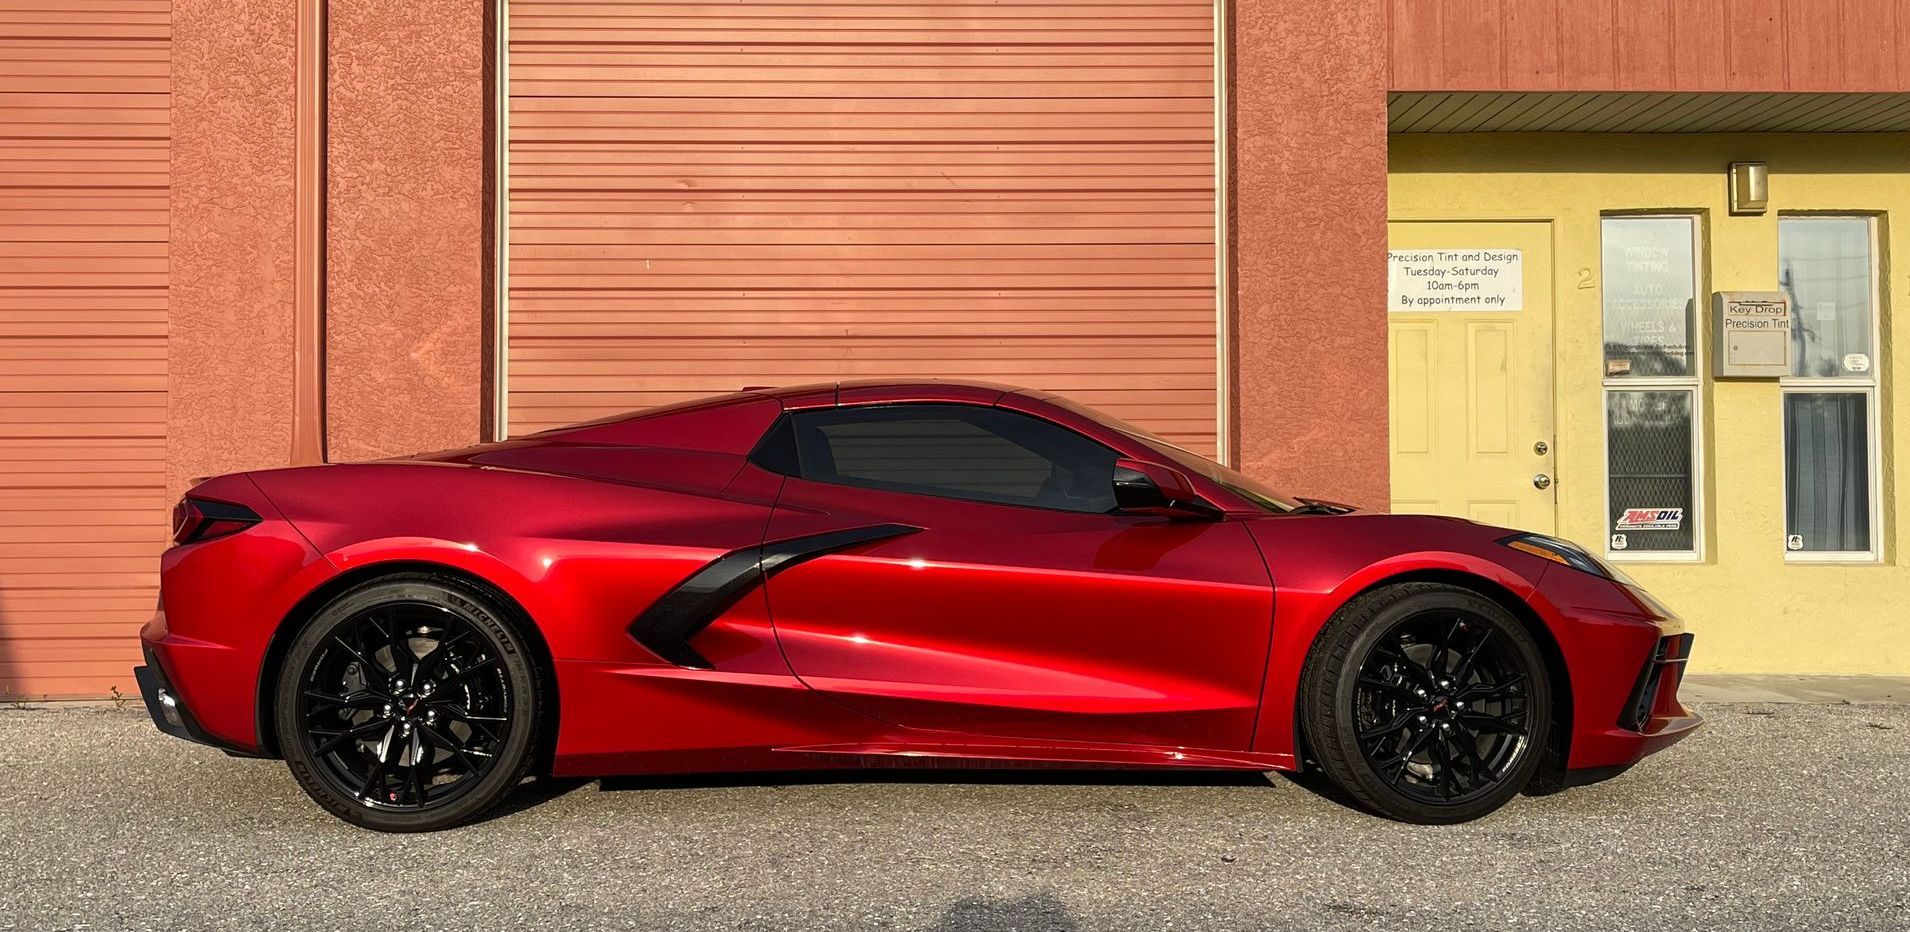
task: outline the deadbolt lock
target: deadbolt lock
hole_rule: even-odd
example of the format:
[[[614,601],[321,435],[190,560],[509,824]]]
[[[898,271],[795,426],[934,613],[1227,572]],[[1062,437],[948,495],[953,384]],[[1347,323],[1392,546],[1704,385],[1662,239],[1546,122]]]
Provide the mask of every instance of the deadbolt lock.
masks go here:
[[[1533,446],[1534,453],[1541,456],[1546,455],[1549,451],[1549,445],[1542,440],[1535,443]]]

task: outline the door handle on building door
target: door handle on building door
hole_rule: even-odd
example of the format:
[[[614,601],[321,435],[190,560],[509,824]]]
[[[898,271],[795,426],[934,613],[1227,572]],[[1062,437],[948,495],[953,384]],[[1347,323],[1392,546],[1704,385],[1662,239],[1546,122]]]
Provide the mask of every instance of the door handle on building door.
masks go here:
[[[1544,473],[1540,473],[1535,475],[1532,481],[1535,487],[1542,490],[1546,489],[1552,484],[1552,480],[1550,476]]]

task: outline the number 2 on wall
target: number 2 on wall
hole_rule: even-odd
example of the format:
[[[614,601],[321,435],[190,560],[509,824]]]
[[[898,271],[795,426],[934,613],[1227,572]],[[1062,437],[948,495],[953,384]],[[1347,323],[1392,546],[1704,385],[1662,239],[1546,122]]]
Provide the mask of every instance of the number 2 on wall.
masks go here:
[[[1577,288],[1581,290],[1588,290],[1595,287],[1593,270],[1588,267],[1578,269]]]

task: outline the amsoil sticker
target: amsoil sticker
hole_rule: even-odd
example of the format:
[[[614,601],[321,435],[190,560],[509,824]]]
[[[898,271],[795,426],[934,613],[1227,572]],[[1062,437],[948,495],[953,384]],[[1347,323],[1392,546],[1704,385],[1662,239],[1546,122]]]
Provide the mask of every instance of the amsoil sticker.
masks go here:
[[[1683,508],[1626,508],[1615,524],[1616,528],[1624,530],[1677,530],[1681,527],[1684,513]]]

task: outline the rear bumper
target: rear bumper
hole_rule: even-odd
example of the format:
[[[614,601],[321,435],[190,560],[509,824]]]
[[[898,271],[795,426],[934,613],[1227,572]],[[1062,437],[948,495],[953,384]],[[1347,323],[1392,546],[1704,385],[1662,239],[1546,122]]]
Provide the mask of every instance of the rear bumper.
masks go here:
[[[151,645],[143,644],[145,664],[134,668],[133,673],[144,702],[154,724],[161,732],[185,740],[215,748],[234,756],[254,757],[259,755],[245,749],[216,739],[204,731],[173,687]]]

